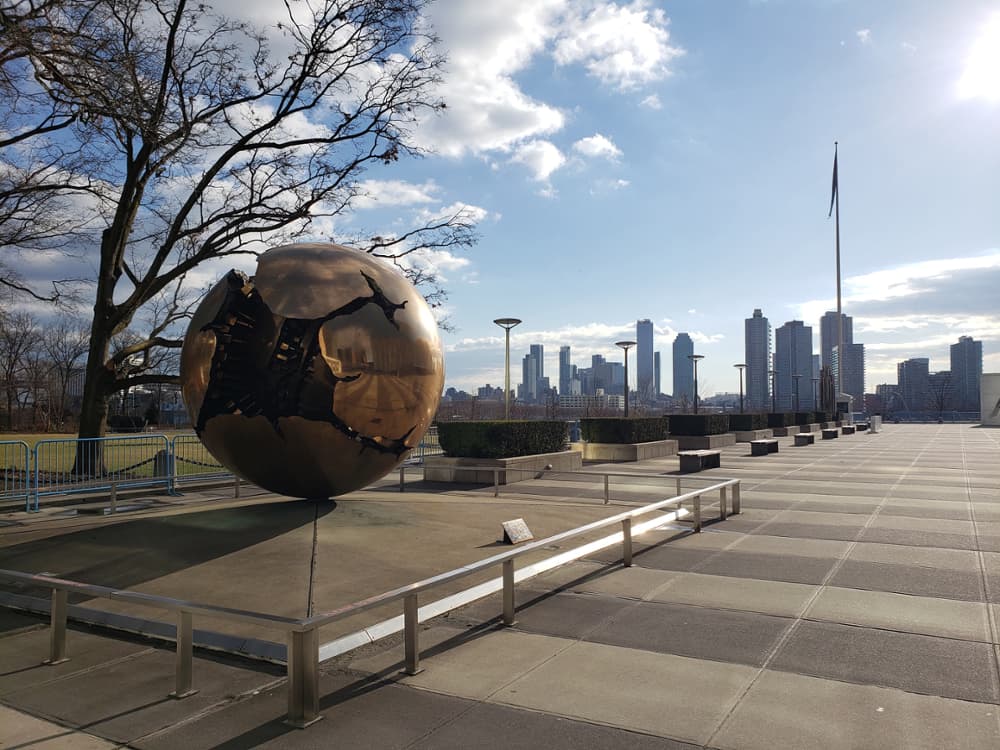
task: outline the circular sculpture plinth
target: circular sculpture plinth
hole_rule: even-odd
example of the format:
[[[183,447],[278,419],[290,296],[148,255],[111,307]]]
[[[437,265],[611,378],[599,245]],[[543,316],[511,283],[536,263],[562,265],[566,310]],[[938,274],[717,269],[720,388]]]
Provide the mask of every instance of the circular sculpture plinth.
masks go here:
[[[254,278],[233,270],[208,292],[191,321],[180,356],[183,396],[199,437],[212,455],[236,474],[270,491],[298,497],[331,497],[359,489],[391,471],[418,445],[436,412],[444,381],[444,366],[436,323],[428,306],[412,284],[388,266],[362,252],[325,242],[276,247],[260,255]]]

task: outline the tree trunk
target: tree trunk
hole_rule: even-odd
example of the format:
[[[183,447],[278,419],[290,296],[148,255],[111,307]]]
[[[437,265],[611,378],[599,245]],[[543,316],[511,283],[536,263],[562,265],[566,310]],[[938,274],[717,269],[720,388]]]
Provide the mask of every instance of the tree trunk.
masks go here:
[[[95,319],[91,333],[91,340],[85,370],[85,384],[79,424],[79,436],[81,440],[77,442],[76,457],[73,469],[73,474],[96,476],[104,473],[103,454],[100,442],[82,439],[104,437],[107,425],[108,401],[114,382],[114,373],[108,369],[108,363],[110,348],[110,332],[102,325],[99,317],[95,315]]]

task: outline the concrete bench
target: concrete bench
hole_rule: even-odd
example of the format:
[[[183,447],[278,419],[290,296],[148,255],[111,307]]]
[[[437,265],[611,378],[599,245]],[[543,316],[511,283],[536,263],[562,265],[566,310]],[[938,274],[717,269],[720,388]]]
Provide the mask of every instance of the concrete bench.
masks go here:
[[[750,441],[751,451],[751,455],[755,456],[764,455],[771,453],[777,453],[779,449],[779,440],[773,439],[760,439]]]
[[[713,468],[719,468],[721,464],[721,451],[715,450],[693,450],[691,451],[682,451],[677,453],[680,463],[680,472],[685,473],[697,472],[704,469]]]
[[[839,437],[839,430],[835,428],[829,429],[822,429],[822,439],[825,440],[831,439],[835,439]]]
[[[861,432],[869,430],[870,424],[868,423],[860,423],[856,425],[857,432]]]
[[[795,439],[794,446],[805,446],[814,444],[815,440],[815,435],[812,433],[799,433],[794,436]]]
[[[850,435],[855,434],[855,426],[851,425],[843,425],[841,429],[843,435]]]

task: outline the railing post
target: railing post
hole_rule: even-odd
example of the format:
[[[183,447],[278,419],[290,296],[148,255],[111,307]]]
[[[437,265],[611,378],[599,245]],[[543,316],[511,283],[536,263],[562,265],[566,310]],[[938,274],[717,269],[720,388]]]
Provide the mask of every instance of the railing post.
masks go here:
[[[288,714],[284,722],[297,728],[304,728],[323,718],[319,713],[318,661],[319,657],[318,632],[316,628],[301,632],[290,632],[288,639],[287,670],[288,674]]]
[[[38,450],[38,443],[32,448],[33,477],[34,479],[33,485],[34,499],[34,511],[39,512],[39,473]]]
[[[405,491],[404,486],[404,476],[405,468],[401,465],[399,468],[399,492],[402,493]]]
[[[110,512],[113,514],[117,512],[117,483],[112,480],[110,488]]]
[[[175,689],[169,696],[177,699],[182,699],[198,692],[193,686],[193,617],[190,612],[181,611],[177,612],[176,641]]]
[[[724,485],[720,487],[720,519],[724,521],[727,517],[727,500],[728,490],[727,486]]]
[[[675,481],[676,481],[676,490],[675,494],[679,496],[681,493],[682,495],[681,488],[681,478],[678,476]]]
[[[733,487],[732,514],[740,514],[741,510],[741,485],[739,480],[737,480]]]
[[[702,529],[701,500],[701,495],[699,494],[694,496],[694,532],[700,533]]]
[[[513,559],[509,559],[502,562],[503,596],[503,623],[508,626],[515,624],[515,604],[514,581],[514,563]]]
[[[405,657],[404,672],[409,675],[415,675],[422,671],[419,665],[419,644],[418,597],[416,593],[407,595],[404,599],[404,651]]]
[[[498,497],[499,493],[499,469],[493,468],[494,486],[494,497]]]
[[[604,474],[604,504],[608,505],[610,501],[610,478],[608,474]]]
[[[50,665],[60,664],[68,660],[66,653],[66,638],[68,603],[68,594],[66,590],[53,588],[51,598],[50,623],[50,652],[49,657],[44,663]]]
[[[622,520],[623,542],[623,565],[629,568],[632,564],[633,549],[632,548],[632,518],[626,518]]]
[[[234,476],[234,499],[241,499],[241,480],[239,476]]]

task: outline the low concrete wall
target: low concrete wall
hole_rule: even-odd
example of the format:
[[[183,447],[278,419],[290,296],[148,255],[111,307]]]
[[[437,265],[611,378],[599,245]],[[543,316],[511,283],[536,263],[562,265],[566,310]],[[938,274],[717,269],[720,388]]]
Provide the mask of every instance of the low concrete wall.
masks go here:
[[[741,431],[736,431],[735,434],[736,442],[749,442],[753,440],[770,438],[774,436],[773,429],[768,429]]]
[[[499,484],[509,484],[535,477],[537,472],[550,465],[553,470],[570,471],[582,469],[582,453],[579,449],[559,452],[498,459],[469,458],[440,456],[429,456],[424,459],[424,481],[484,484],[492,484],[494,480],[494,468],[499,469],[498,478]],[[517,469],[525,471],[508,471],[511,469]],[[475,469],[462,467],[476,467]]]
[[[583,460],[590,461],[617,462],[629,462],[675,455],[678,449],[678,441],[670,439],[640,443],[626,444],[583,442],[571,443],[571,450],[582,450]]]
[[[733,445],[737,442],[735,433],[730,432],[717,435],[703,436],[681,436],[677,435],[673,436],[676,440],[680,451],[693,450],[714,449],[723,447]]]

